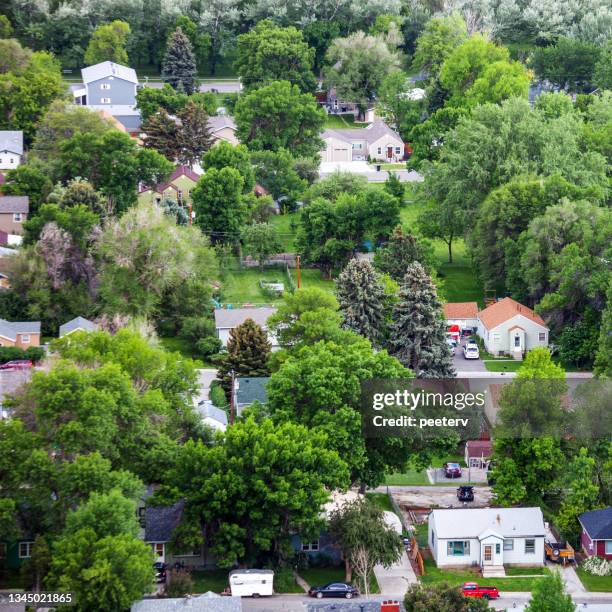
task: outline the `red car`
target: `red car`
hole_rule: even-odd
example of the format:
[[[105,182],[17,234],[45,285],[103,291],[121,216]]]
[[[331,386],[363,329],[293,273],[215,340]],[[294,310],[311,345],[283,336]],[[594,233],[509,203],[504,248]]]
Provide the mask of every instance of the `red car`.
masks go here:
[[[465,582],[462,587],[462,592],[465,597],[470,597],[483,598],[488,600],[491,599],[496,599],[500,597],[499,591],[496,587],[488,586],[481,586],[477,583],[471,582]]]
[[[0,370],[9,369],[28,369],[32,367],[32,360],[14,360],[0,365]]]
[[[452,462],[448,462],[444,464],[444,473],[447,478],[456,478],[461,477],[462,473],[461,466],[457,463]]]

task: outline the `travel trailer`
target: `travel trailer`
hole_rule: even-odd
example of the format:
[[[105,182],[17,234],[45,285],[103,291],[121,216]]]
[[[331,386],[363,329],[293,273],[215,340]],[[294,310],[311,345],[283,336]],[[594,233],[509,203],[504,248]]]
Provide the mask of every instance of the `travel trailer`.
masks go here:
[[[230,572],[229,577],[231,596],[250,597],[269,596],[273,594],[273,579],[274,573],[272,570],[250,569],[244,570],[234,570]]]

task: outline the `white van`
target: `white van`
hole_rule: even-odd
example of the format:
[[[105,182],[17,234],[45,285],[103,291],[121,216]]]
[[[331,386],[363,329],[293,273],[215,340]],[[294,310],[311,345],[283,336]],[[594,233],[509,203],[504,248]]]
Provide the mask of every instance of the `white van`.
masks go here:
[[[232,596],[249,597],[269,596],[273,594],[273,579],[274,573],[272,570],[252,569],[244,570],[232,570],[229,574],[229,583]]]

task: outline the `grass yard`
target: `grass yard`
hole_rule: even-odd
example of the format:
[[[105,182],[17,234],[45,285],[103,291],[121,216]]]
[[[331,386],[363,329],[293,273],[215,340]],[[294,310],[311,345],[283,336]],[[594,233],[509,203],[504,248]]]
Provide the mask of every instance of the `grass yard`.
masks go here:
[[[415,536],[418,546],[423,549],[428,547],[428,523],[424,522],[416,525],[416,531]]]
[[[596,592],[612,592],[612,576],[595,576],[588,573],[579,566],[576,571],[585,588],[589,591]]]
[[[193,344],[184,338],[174,336],[172,337],[160,337],[159,340],[162,347],[166,350],[172,352],[177,352],[188,358],[201,360]]]
[[[340,115],[328,114],[323,128],[335,129],[352,128],[365,128],[369,124],[363,123],[355,123],[354,115],[350,114]]]
[[[282,297],[278,296],[270,296],[265,293],[258,284],[260,280],[271,282],[273,281],[280,282],[287,284],[287,279],[285,269],[278,268],[259,270],[259,268],[237,269],[226,270],[221,282],[222,303],[237,304],[243,304],[247,303],[256,304],[274,304],[282,302]]]
[[[408,486],[431,485],[425,470],[408,469],[406,472],[390,474],[386,476],[384,484],[391,486]],[[444,456],[434,457],[431,463],[432,467],[440,467],[447,462],[455,462],[464,465],[464,461],[462,456],[458,454],[451,454]],[[442,486],[448,483],[441,483]]]
[[[217,593],[221,593],[228,585],[228,578],[229,570],[223,569],[215,569],[213,570],[195,570],[191,572],[194,588],[194,593],[204,593],[210,591]]]
[[[381,509],[384,511],[395,512],[391,503],[390,499],[388,495],[384,493],[366,493],[366,497]]]
[[[291,252],[295,251],[295,240],[297,229],[297,225],[299,221],[299,213],[290,213],[288,214],[271,215],[269,223],[276,229],[283,252]],[[296,225],[292,228],[292,223]]]
[[[522,365],[523,365],[523,361],[513,360],[482,360],[487,370],[493,372],[517,372]]]
[[[321,270],[317,269],[301,269],[301,288],[318,288],[331,293],[335,293],[335,284],[333,280],[326,279],[322,275]],[[296,287],[297,287],[297,271],[293,269],[291,271]]]
[[[489,582],[493,584],[501,591],[532,591],[537,581],[542,577],[548,574],[549,570],[542,568],[535,569],[530,574],[537,574],[539,577],[523,577],[515,575],[511,575],[505,578],[497,578],[489,580],[483,579],[477,570],[468,569],[460,570],[441,569],[436,567],[435,562],[431,559],[425,559],[425,575],[420,578],[422,584],[432,584],[446,581],[453,585],[459,586],[465,582]]]
[[[338,566],[320,567],[304,569],[299,571],[299,575],[311,586],[322,586],[332,582],[345,582],[345,569],[343,565]],[[371,574],[369,584],[371,593],[379,593],[380,591],[375,575]],[[356,584],[355,575],[351,584]]]

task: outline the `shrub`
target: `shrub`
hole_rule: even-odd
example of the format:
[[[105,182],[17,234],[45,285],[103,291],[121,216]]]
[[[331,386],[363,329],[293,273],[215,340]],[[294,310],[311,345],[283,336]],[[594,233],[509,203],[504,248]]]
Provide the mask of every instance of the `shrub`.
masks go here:
[[[581,567],[588,573],[592,575],[599,576],[612,576],[612,563],[603,558],[597,557],[590,557],[582,563]]]
[[[165,592],[168,597],[182,597],[193,592],[193,582],[189,573],[182,570],[175,570],[173,569],[168,572]]]
[[[30,347],[24,350],[18,347],[0,347],[0,363],[5,363],[9,361],[28,359],[38,363],[45,355],[45,350],[41,347]]]
[[[292,592],[295,587],[295,579],[291,570],[287,568],[283,568],[275,570],[274,579],[274,586],[276,591],[280,593],[288,592]]]

